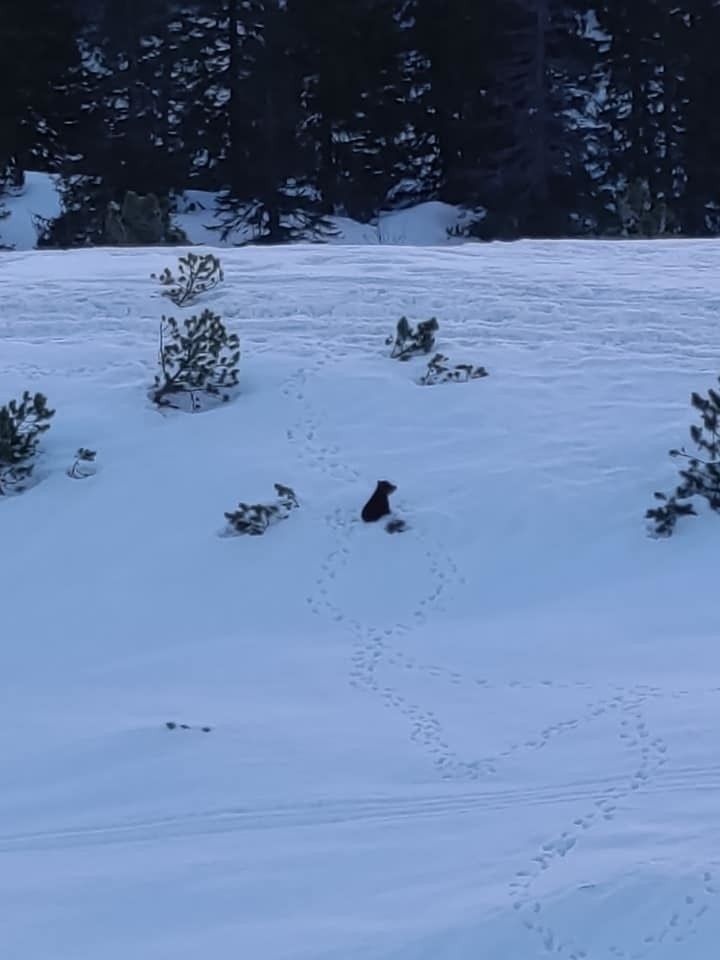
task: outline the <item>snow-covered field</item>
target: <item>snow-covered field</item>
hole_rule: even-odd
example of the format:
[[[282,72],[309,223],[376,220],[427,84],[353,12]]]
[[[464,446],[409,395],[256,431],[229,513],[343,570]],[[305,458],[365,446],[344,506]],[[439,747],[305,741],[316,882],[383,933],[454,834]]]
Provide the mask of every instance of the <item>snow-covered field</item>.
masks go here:
[[[648,539],[642,517],[654,490],[671,486],[676,470],[666,451],[687,439],[691,390],[705,391],[719,373],[720,244],[669,241],[652,243],[541,243],[440,248],[309,246],[221,251],[226,283],[197,303],[219,311],[242,342],[241,395],[231,404],[207,413],[159,415],[148,403],[161,312],[175,312],[148,274],[176,264],[177,250],[6,253],[0,256],[0,403],[27,389],[43,391],[56,411],[32,490],[0,502],[0,954],[4,960],[535,960],[551,955],[574,960],[713,960],[720,940],[720,606],[717,587],[718,518],[683,520],[669,542]],[[468,384],[418,387],[423,362],[391,362],[384,341],[403,312],[415,321],[438,315],[438,348],[453,360],[485,364],[491,376]],[[294,487],[302,507],[259,539],[218,537],[225,509],[271,496],[274,481]],[[359,509],[380,477],[398,484],[393,504],[411,528],[396,537],[358,521]],[[82,482],[64,473],[80,445],[98,450],[98,474]]]

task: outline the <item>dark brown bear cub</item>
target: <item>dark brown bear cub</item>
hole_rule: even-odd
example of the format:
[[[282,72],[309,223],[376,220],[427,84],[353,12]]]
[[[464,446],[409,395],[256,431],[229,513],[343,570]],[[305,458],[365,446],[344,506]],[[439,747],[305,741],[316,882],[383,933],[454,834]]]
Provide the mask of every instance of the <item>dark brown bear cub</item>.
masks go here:
[[[398,488],[387,480],[379,480],[377,484],[375,491],[363,508],[361,514],[363,521],[368,522],[375,522],[390,513],[389,496]]]

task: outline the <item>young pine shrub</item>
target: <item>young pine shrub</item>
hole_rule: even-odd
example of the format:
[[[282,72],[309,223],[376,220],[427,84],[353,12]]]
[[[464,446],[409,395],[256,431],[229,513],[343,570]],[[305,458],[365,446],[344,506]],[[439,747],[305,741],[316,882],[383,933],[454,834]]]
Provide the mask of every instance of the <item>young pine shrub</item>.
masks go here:
[[[657,491],[654,496],[660,505],[647,510],[645,517],[652,522],[650,532],[657,537],[668,537],[673,534],[678,517],[697,514],[692,500],[698,497],[704,499],[712,511],[720,513],[720,392],[710,388],[706,397],[694,392],[691,396],[691,404],[700,415],[700,423],[692,425],[690,429],[691,438],[699,452],[690,455],[684,448],[669,450],[670,456],[684,460],[686,466],[679,470],[681,481],[671,496]]]
[[[423,385],[432,385],[449,382],[466,382],[473,379],[488,377],[488,371],[482,366],[475,367],[470,364],[460,364],[450,367],[448,358],[437,352],[429,362],[426,372],[418,381]]]
[[[439,328],[438,320],[434,316],[429,320],[418,323],[417,328],[413,328],[404,315],[398,322],[395,336],[389,336],[386,340],[386,345],[392,345],[390,357],[404,361],[415,355],[428,354],[432,351],[435,345],[435,335]]]
[[[232,535],[246,535],[256,536],[264,534],[270,525],[289,518],[291,511],[299,507],[297,498],[292,488],[279,484],[274,484],[277,496],[275,503],[267,504],[248,504],[241,501],[235,511],[224,513],[225,518],[228,522],[228,532]]]
[[[0,407],[0,496],[14,491],[18,492],[24,489],[34,470],[34,462],[41,435],[48,430],[55,411],[48,408],[46,397],[40,393],[31,394],[25,390],[20,401],[12,400],[5,406]]]
[[[177,278],[168,267],[159,275],[151,274],[151,279],[157,279],[166,288],[163,292],[176,306],[181,307],[191,303],[199,296],[215,287],[224,279],[224,275],[219,258],[212,254],[204,254],[200,255],[189,252],[186,256],[179,258]]]
[[[229,334],[220,317],[206,308],[199,316],[194,315],[183,321],[182,328],[173,317],[162,317],[160,328],[159,371],[150,397],[158,407],[169,406],[177,407],[181,397],[188,397],[193,412],[202,408],[201,397],[219,398],[223,402],[230,400],[230,391],[238,384],[239,338],[234,334]]]

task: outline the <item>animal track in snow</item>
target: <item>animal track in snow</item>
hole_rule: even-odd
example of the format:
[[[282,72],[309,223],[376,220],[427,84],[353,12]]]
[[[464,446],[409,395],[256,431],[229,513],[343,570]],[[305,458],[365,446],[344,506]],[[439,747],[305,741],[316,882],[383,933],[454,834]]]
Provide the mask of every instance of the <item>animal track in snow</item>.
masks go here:
[[[283,396],[300,404],[300,412],[297,418],[286,431],[287,439],[297,445],[299,457],[310,466],[336,481],[353,483],[360,479],[361,475],[357,469],[343,462],[340,449],[336,444],[325,445],[319,440],[321,420],[320,416],[310,403],[307,394],[307,385],[312,376],[316,375],[330,360],[329,354],[321,351],[309,366],[300,368],[286,380],[281,390]]]
[[[473,781],[496,772],[501,763],[517,753],[543,749],[554,737],[571,732],[611,710],[611,702],[604,700],[590,703],[567,718],[545,726],[492,755],[463,758],[451,745],[439,717],[407,694],[402,683],[390,684],[381,675],[390,667],[410,676],[415,672],[432,679],[468,687],[474,692],[509,689],[553,689],[554,681],[544,680],[534,684],[520,681],[494,682],[484,678],[468,677],[459,672],[434,665],[426,665],[407,655],[400,648],[401,643],[417,625],[426,621],[450,583],[456,569],[451,560],[445,561],[440,550],[425,549],[425,555],[433,575],[433,583],[425,596],[421,596],[404,622],[373,626],[347,615],[333,600],[334,582],[351,555],[351,539],[360,522],[337,509],[325,519],[336,536],[336,544],[321,565],[316,584],[316,595],[306,598],[311,610],[342,626],[351,634],[353,641],[349,677],[352,686],[369,691],[388,709],[393,709],[406,719],[411,741],[423,749],[439,776],[444,780]],[[575,686],[584,691],[586,683],[557,685],[563,688]],[[437,582],[437,573],[445,569],[450,572]]]
[[[426,558],[433,581],[432,589],[418,599],[408,616],[409,624],[369,625],[346,615],[331,599],[333,581],[350,556],[349,541],[356,522],[337,509],[325,519],[336,538],[336,545],[321,565],[314,595],[306,598],[312,612],[345,627],[354,638],[349,677],[351,685],[367,689],[376,695],[385,707],[398,710],[409,722],[411,740],[420,743],[426,750],[443,778],[477,779],[481,770],[478,762],[462,762],[448,745],[439,721],[433,712],[409,700],[402,692],[381,682],[377,671],[391,648],[391,641],[427,621],[431,609],[436,608],[450,584],[462,580],[457,564],[416,533]],[[301,368],[290,377],[283,388],[283,395],[301,404],[301,414],[287,432],[288,439],[298,444],[301,456],[312,466],[335,480],[353,482],[360,478],[359,471],[343,462],[336,446],[324,447],[319,439],[319,419],[307,399],[306,383],[311,375],[318,372],[329,360],[329,355],[320,355],[310,368]]]
[[[340,570],[349,559],[352,533],[358,522],[336,509],[326,520],[335,536],[336,544],[321,566],[316,583],[316,593],[306,599],[312,612],[342,626],[352,635],[353,641],[349,678],[351,685],[369,690],[388,708],[396,710],[409,721],[409,738],[425,750],[442,779],[471,780],[495,773],[499,764],[521,751],[542,749],[556,736],[574,731],[581,724],[590,722],[612,708],[613,704],[606,701],[591,703],[577,714],[549,725],[489,756],[462,758],[449,745],[448,738],[436,714],[411,700],[404,692],[380,679],[380,670],[385,665],[400,666],[436,679],[445,679],[454,685],[471,684],[476,691],[505,688],[534,689],[540,686],[550,689],[587,689],[590,685],[583,681],[558,683],[548,679],[532,683],[519,680],[498,684],[484,678],[467,676],[440,666],[422,664],[400,651],[399,641],[417,627],[427,622],[431,612],[437,612],[449,587],[464,582],[457,563],[415,528],[411,534],[416,537],[427,562],[432,582],[431,589],[419,597],[403,622],[372,626],[349,616],[332,601],[333,584]],[[287,434],[305,450],[309,463],[335,479],[356,479],[359,473],[346,465],[340,473],[336,469],[338,461],[330,462],[322,456],[325,449],[320,445],[318,421],[306,399],[306,384],[310,376],[321,369],[331,358],[322,353],[310,367],[298,370],[286,383],[284,394],[302,404],[303,414]],[[339,456],[338,448],[329,448],[333,456]]]
[[[666,942],[674,944],[683,944],[696,934],[698,924],[710,909],[711,903],[718,894],[713,882],[713,876],[708,870],[702,874],[702,880],[693,884],[693,893],[688,893],[670,914],[659,928],[640,937],[632,947],[627,946],[623,947],[613,944],[608,947],[605,956],[614,960],[644,960],[652,955],[653,950]]]
[[[618,960],[640,960],[650,955],[652,949],[671,937],[679,944],[691,936],[697,923],[708,910],[708,898],[717,894],[711,873],[707,870],[703,876],[703,901],[697,905],[697,897],[689,894],[681,905],[674,909],[666,922],[657,929],[646,933],[632,949],[609,945],[606,950],[593,950],[570,942],[545,920],[541,900],[533,895],[533,886],[541,875],[567,856],[581,841],[584,832],[616,817],[623,800],[648,784],[667,762],[667,746],[661,737],[651,737],[643,712],[643,705],[651,694],[647,689],[635,688],[626,693],[617,695],[610,701],[610,708],[619,711],[618,736],[621,743],[636,759],[636,765],[624,783],[606,789],[593,802],[592,807],[575,817],[570,828],[542,843],[533,856],[528,868],[518,871],[508,887],[513,908],[522,916],[525,927],[537,937],[546,950],[563,954],[571,960],[583,960],[601,956]]]
[[[513,679],[500,682],[485,677],[471,676],[436,664],[423,664],[403,651],[401,641],[442,607],[442,601],[450,586],[464,582],[456,562],[417,530],[411,528],[425,557],[433,586],[419,597],[402,622],[371,625],[349,615],[333,601],[333,588],[338,575],[350,559],[352,535],[360,522],[342,510],[334,510],[326,519],[336,542],[321,565],[316,582],[316,592],[306,599],[311,610],[344,628],[353,639],[348,678],[352,686],[373,694],[385,708],[395,711],[407,720],[410,740],[422,748],[442,780],[473,781],[495,774],[500,764],[522,751],[543,750],[554,739],[604,717],[617,717],[618,745],[637,760],[629,777],[601,790],[584,809],[577,812],[565,830],[547,838],[531,855],[526,869],[517,872],[508,888],[512,906],[545,952],[558,954],[573,960],[592,960],[596,957],[619,960],[641,960],[657,945],[672,936],[679,944],[689,937],[708,908],[708,899],[716,895],[711,873],[706,873],[701,896],[688,894],[684,903],[674,909],[660,929],[648,932],[633,952],[611,946],[599,953],[572,942],[548,922],[541,899],[533,893],[538,879],[581,847],[583,838],[593,829],[618,817],[623,800],[645,787],[667,762],[667,746],[661,737],[652,735],[642,709],[646,702],[664,696],[690,696],[690,691],[664,692],[658,688],[640,684],[630,690],[618,685],[606,698],[590,703],[568,716],[506,746],[494,754],[466,759],[453,749],[437,714],[407,694],[402,683],[390,684],[382,676],[386,667],[473,689],[478,695],[491,690],[591,690],[591,683],[579,680],[560,682],[547,679],[532,681]],[[321,356],[312,367],[300,370],[286,383],[285,394],[301,404],[302,412],[288,432],[288,438],[299,445],[301,455],[310,465],[335,480],[353,482],[359,478],[359,472],[344,462],[337,447],[323,447],[320,438],[320,420],[305,397],[308,377],[323,367],[329,358]]]

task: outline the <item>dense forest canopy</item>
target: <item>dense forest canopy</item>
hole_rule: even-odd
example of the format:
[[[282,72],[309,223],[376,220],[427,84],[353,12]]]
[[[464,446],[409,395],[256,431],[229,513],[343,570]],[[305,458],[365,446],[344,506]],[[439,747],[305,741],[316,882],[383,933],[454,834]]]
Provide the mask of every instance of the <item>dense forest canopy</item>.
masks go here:
[[[720,0],[264,0],[38,0],[5,3],[0,41],[0,75],[5,93],[0,111],[0,193],[18,188],[27,169],[59,174],[66,211],[58,222],[44,225],[43,243],[65,245],[107,240],[107,210],[129,194],[154,194],[167,212],[178,192],[190,188],[215,191],[222,224],[253,223],[257,237],[273,241],[322,234],[325,216],[338,214],[369,222],[381,211],[436,198],[468,208],[471,234],[482,237],[711,235],[720,232],[720,115],[713,101],[720,87]]]

